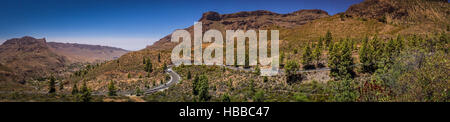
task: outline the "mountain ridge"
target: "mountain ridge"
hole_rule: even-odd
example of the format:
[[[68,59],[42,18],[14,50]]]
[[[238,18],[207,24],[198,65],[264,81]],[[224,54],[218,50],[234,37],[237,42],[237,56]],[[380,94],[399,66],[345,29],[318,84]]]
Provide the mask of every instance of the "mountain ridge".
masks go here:
[[[119,57],[129,51],[119,48],[96,45],[92,45],[69,43],[47,42],[45,38],[38,39],[30,36],[26,36],[19,38],[14,38],[6,40],[0,47],[0,61],[1,67],[0,71],[2,76],[15,76],[15,78],[2,77],[0,80],[6,80],[25,81],[31,79],[36,79],[54,74],[62,75],[69,71],[67,68],[76,63],[90,63],[101,62],[114,59]]]

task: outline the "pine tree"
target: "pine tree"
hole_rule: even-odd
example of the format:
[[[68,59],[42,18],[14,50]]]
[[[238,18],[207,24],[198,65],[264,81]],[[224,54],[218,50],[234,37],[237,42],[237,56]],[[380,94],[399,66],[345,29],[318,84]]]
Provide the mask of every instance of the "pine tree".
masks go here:
[[[250,67],[249,64],[249,55],[247,52],[245,55],[244,68],[249,68]]]
[[[385,50],[381,42],[377,40],[377,39],[376,35],[372,40],[368,41],[368,39],[363,40],[363,43],[361,48],[359,52],[360,60],[361,64],[362,62],[361,72],[367,73],[371,73],[375,72],[378,68],[379,63],[382,61],[383,50]]]
[[[117,94],[116,95],[116,90],[115,86],[114,81],[111,80],[108,86],[108,95],[111,96],[116,96]]]
[[[319,45],[318,44],[314,50],[312,55],[313,59],[314,60],[316,65],[319,65],[321,57],[321,49]]]
[[[158,53],[158,62],[161,62],[161,53]]]
[[[337,73],[339,72],[338,67],[340,59],[340,56],[338,44],[331,44],[329,49],[330,49],[329,53],[328,62],[328,66],[330,69],[330,76],[332,77],[336,77],[340,74]]]
[[[146,65],[144,69],[145,71],[150,73],[154,71],[153,70],[152,64],[150,59],[148,59]]]
[[[263,80],[264,84],[266,82],[268,82],[268,77],[266,76],[263,77]]]
[[[54,76],[52,76],[50,77],[49,86],[49,92],[47,93],[55,93],[56,92],[55,85],[56,84],[55,80],[56,80]]]
[[[131,74],[129,72],[127,77],[130,78],[131,78]]]
[[[255,73],[256,75],[260,75],[261,73],[261,71],[258,65],[257,67],[256,65],[255,69]]]
[[[294,61],[288,61],[285,67],[285,70],[286,74],[294,74],[298,71],[299,67],[298,63]]]
[[[194,81],[193,79],[192,85],[193,95],[198,95],[198,90],[197,90],[199,86],[199,76],[195,76]]]
[[[388,44],[385,44],[382,54],[383,57],[386,62],[384,63],[392,63],[392,59],[394,55],[395,56],[397,51],[395,43],[393,39],[391,39],[386,43]]]
[[[344,41],[343,45],[342,43],[341,46],[341,57],[339,65],[339,75],[342,77],[349,78],[353,78],[355,74],[353,70],[353,64],[354,66],[352,55],[351,46],[349,41]]]
[[[191,79],[191,71],[189,70],[187,74],[187,78],[188,80]]]
[[[77,84],[75,82],[72,88],[72,95],[74,95],[78,94],[79,91],[78,90]]]
[[[232,79],[229,79],[227,86],[228,86],[229,90],[229,91],[233,91],[234,90],[233,86],[233,82]]]
[[[208,79],[205,75],[201,75],[199,79],[199,84],[200,84],[198,88],[199,95],[197,96],[199,96],[199,100],[202,101],[209,101],[210,97],[209,93],[208,89],[209,91],[209,86]]]
[[[139,87],[136,87],[136,91],[135,92],[136,96],[140,96],[144,93],[143,92]]]
[[[335,78],[339,80],[340,79],[349,78],[353,78],[355,74],[353,70],[353,64],[354,66],[352,55],[351,57],[352,53],[351,50],[349,46],[350,46],[348,41],[344,41],[339,44],[335,44],[333,47],[332,51],[330,53],[329,63],[330,71],[330,75]]]
[[[286,82],[288,83],[292,83],[298,80],[300,80],[299,76],[298,78],[299,74],[298,76],[297,72],[299,69],[299,64],[297,62],[293,61],[287,61],[287,63],[285,67]]]
[[[81,93],[82,93],[80,97],[80,101],[85,102],[90,102],[91,100],[91,93],[88,87],[87,86],[85,81],[84,81],[81,89]]]
[[[227,94],[223,94],[221,100],[223,102],[231,102],[230,96]]]
[[[311,65],[312,60],[312,56],[311,47],[309,45],[308,43],[308,45],[304,47],[302,57],[302,62],[301,60],[304,69],[309,69]]]
[[[249,85],[250,96],[253,96],[255,91],[256,91],[254,87],[255,86],[254,81],[255,80],[251,79],[250,78]]]
[[[144,56],[143,59],[143,64],[146,64],[146,60]]]
[[[396,52],[395,51],[395,55],[401,54],[399,53],[403,50],[404,46],[402,37],[399,35],[398,35],[394,43]]]
[[[317,47],[321,50],[323,46],[323,38],[321,36],[318,42]]]
[[[325,42],[327,47],[330,47],[331,42],[333,38],[331,32],[328,30],[325,36]]]
[[[359,51],[359,55],[360,63],[362,63],[361,68],[361,72],[366,73],[370,73],[372,69],[371,65],[372,61],[371,57],[372,53],[371,48],[369,46],[368,39],[366,36],[365,39],[364,39],[361,47]]]
[[[164,69],[162,70],[166,70],[167,69],[167,65],[168,64],[164,63],[162,68]]]
[[[396,49],[399,48],[395,45],[397,44],[394,39],[390,39],[384,46],[382,53],[381,58],[377,65],[378,67],[377,72],[380,73],[386,72],[390,69],[394,62],[394,56],[395,58],[398,54],[399,56],[400,49]]]
[[[378,40],[377,36],[375,36],[373,40],[372,38],[371,44],[370,42],[371,50],[372,51],[371,54],[372,54],[371,57],[371,63],[372,67],[371,72],[375,72],[378,67],[379,66],[377,66],[380,61],[381,63],[383,51],[384,50],[383,45],[383,43],[382,42]]]

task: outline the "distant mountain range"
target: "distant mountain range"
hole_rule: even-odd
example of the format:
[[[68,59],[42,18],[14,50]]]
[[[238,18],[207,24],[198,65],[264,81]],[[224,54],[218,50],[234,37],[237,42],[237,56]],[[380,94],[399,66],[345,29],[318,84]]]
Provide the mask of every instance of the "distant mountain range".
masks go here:
[[[94,45],[78,44],[64,43],[50,42],[46,42],[45,38],[41,39],[25,36],[26,37],[10,39],[4,42],[0,47],[0,65],[1,63],[0,74],[12,76],[17,76],[14,79],[19,81],[31,78],[36,78],[46,76],[52,74],[65,72],[67,67],[68,66],[75,63],[89,63],[100,62],[115,59],[128,52],[127,50],[111,47]]]
[[[77,62],[90,62],[88,63],[100,62],[104,61],[111,60],[118,58],[122,55],[128,52],[129,51],[120,48],[104,46],[96,45],[79,44],[73,43],[63,43],[53,42],[49,42],[47,43],[51,50],[60,55],[65,56],[71,61],[76,63]]]

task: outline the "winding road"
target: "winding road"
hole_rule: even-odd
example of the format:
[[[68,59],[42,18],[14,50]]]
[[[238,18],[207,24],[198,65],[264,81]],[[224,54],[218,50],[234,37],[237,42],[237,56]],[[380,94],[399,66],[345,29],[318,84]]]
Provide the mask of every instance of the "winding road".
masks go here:
[[[179,83],[181,78],[179,74],[172,70],[173,65],[171,65],[164,71],[170,76],[170,80],[167,82],[163,84],[149,89],[145,89],[143,92],[144,95],[154,93],[159,91],[163,91],[167,89],[171,86],[176,84]],[[124,91],[117,91],[116,94],[119,95],[126,96],[130,96],[136,93],[135,92],[134,90],[126,90]],[[94,92],[91,94],[96,95],[107,95],[107,92],[103,91],[97,91],[99,92]]]
[[[146,89],[144,89],[143,94],[145,95],[154,93],[159,91],[163,91],[167,89],[171,86],[179,83],[181,79],[181,76],[171,68],[175,66],[173,65],[169,65],[165,72],[170,75],[170,80],[167,82],[163,84],[152,88]],[[255,71],[255,70],[251,68],[247,68],[231,66],[223,65],[218,65],[224,67],[225,67],[232,70],[250,72]],[[116,93],[117,95],[128,96],[135,94],[135,91],[133,90],[126,90],[122,91],[117,91]],[[321,69],[302,70],[296,71],[299,73],[311,72],[322,71],[327,71],[331,69],[327,68],[319,68]],[[106,91],[94,91],[93,90],[92,95],[106,95],[109,93]],[[284,74],[284,70],[280,70],[278,74]],[[0,91],[0,93],[8,93],[11,91]],[[37,94],[47,94],[47,92],[40,92]],[[35,92],[31,92],[28,94],[37,93]]]
[[[170,80],[166,83],[165,83],[162,85],[149,89],[144,92],[144,94],[149,94],[159,91],[163,91],[167,89],[172,85],[179,83],[181,78],[179,74],[172,70],[172,67],[174,66],[169,66],[167,70],[166,71],[170,76]]]

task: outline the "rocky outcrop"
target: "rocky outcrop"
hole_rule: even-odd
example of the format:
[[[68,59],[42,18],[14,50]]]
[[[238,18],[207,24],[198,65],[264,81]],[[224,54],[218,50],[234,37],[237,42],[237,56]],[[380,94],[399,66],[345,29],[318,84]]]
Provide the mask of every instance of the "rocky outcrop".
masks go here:
[[[217,21],[221,20],[221,18],[220,14],[216,12],[210,11],[211,12],[207,12],[202,15],[202,18],[198,21],[204,21],[208,20],[213,21]]]

